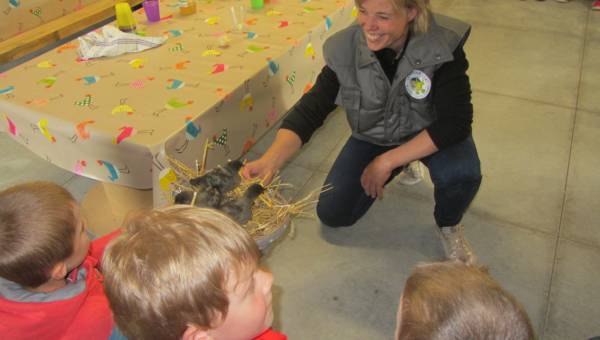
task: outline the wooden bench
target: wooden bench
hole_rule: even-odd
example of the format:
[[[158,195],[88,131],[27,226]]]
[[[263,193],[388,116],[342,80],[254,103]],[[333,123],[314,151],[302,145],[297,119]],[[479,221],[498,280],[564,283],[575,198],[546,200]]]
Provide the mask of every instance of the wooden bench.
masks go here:
[[[91,4],[86,6],[79,10],[53,20],[1,42],[0,43],[0,64],[4,64],[17,59],[84,30],[104,20],[114,17],[115,13],[114,7],[116,3],[123,2],[128,2],[132,7],[140,4],[143,0],[99,0]]]

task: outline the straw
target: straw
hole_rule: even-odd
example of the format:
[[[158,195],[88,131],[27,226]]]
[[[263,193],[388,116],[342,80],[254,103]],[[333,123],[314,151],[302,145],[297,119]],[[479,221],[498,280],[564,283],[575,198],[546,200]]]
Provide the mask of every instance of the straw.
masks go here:
[[[322,193],[331,189],[331,185],[315,189],[306,196],[291,204],[282,194],[282,190],[293,189],[293,185],[286,183],[282,183],[280,176],[276,174],[269,184],[264,184],[266,180],[274,174],[270,173],[262,178],[247,179],[241,176],[242,180],[239,186],[225,195],[224,199],[233,199],[242,197],[250,185],[258,183],[265,187],[265,191],[257,199],[252,210],[252,219],[242,226],[253,238],[267,237],[284,228],[291,225],[291,218],[297,216],[312,216],[307,213],[318,201],[317,197]],[[191,169],[181,162],[167,155],[167,160],[177,175],[178,183],[173,183],[176,191],[194,191],[192,205],[196,202],[198,191],[189,184],[189,180],[205,173],[208,155],[208,151],[214,148],[214,143],[206,139],[201,162],[195,160],[195,169]],[[165,195],[169,202],[173,203],[174,195]],[[233,7],[231,7],[233,16],[234,14]]]
[[[205,171],[206,164],[208,155],[208,151],[214,148],[214,144],[207,138],[204,145],[203,155],[200,169],[201,170],[197,171],[198,175],[203,175]]]
[[[238,29],[241,30],[242,30],[243,26],[245,13],[245,9],[243,5],[240,5],[240,21]]]
[[[234,6],[232,6],[231,5],[230,10],[232,16],[234,27],[234,29],[238,29],[239,27],[238,20],[236,15]]]
[[[318,202],[317,198],[321,193],[331,189],[331,187],[327,186],[315,189],[304,197],[299,199],[292,203],[282,195],[282,191],[295,188],[292,184],[282,182],[280,177],[277,174],[268,185],[264,183],[264,179],[259,178],[247,179],[242,176],[242,180],[239,186],[225,195],[224,199],[232,199],[242,197],[247,188],[253,184],[258,183],[265,187],[264,193],[260,195],[256,201],[252,210],[252,219],[242,226],[252,237],[256,239],[272,235],[283,228],[289,228],[291,233],[293,233],[291,221],[293,217],[300,216],[315,217],[307,212]],[[197,171],[186,167],[183,163],[167,155],[167,159],[178,176],[178,183],[173,183],[176,191],[189,190],[187,191],[194,191],[193,203],[197,198],[198,191],[189,184],[189,180],[197,175]],[[203,174],[206,163],[206,156],[210,143],[206,143],[204,156],[200,166],[201,170],[200,174]],[[173,203],[173,195],[168,195],[168,200]]]

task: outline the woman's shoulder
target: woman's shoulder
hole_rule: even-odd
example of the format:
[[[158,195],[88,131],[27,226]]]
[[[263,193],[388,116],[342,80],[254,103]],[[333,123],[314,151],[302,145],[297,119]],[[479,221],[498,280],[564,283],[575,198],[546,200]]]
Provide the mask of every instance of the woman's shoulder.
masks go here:
[[[360,26],[356,24],[351,24],[351,25],[335,33],[331,36],[325,41],[324,46],[336,46],[334,47],[346,46],[354,44],[358,34],[360,34],[361,30]]]
[[[353,24],[335,33],[326,40],[323,46],[323,52],[326,58],[336,58],[336,56],[342,56],[347,58],[353,55],[359,40],[361,32],[360,26]]]
[[[469,37],[471,29],[471,25],[465,22],[455,18],[435,13],[430,27],[430,34],[437,35],[443,41],[453,50],[458,46],[463,44]]]

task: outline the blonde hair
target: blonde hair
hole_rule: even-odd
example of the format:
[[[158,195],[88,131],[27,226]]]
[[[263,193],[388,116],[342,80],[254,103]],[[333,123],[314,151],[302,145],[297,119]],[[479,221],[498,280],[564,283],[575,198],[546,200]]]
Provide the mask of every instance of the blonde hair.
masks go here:
[[[517,340],[534,339],[534,333],[529,318],[521,305],[508,293],[501,288],[487,273],[485,269],[468,266],[454,262],[442,262],[417,266],[406,283],[399,313],[397,339],[408,340],[439,340],[468,339],[491,340],[499,339],[508,340]]]
[[[0,276],[25,287],[35,288],[47,282],[50,278],[50,271],[55,264],[68,258],[73,253],[76,223],[74,209],[76,202],[70,193],[59,185],[49,182],[39,182],[22,183],[0,192]]]
[[[398,10],[409,8],[413,8],[417,10],[417,15],[414,20],[410,23],[409,27],[411,32],[419,34],[422,33],[426,33],[429,27],[429,23],[431,19],[431,6],[429,0],[389,0],[392,4],[395,9]],[[356,6],[360,7],[365,0],[355,0]]]
[[[149,212],[133,218],[126,225],[122,234],[110,243],[104,255],[102,268],[105,275],[105,290],[118,326],[129,339],[180,339],[189,323],[207,329],[214,327],[214,323],[226,317],[229,304],[226,287],[231,275],[237,276],[257,266],[260,254],[255,242],[244,229],[228,217],[216,210],[186,206],[174,206],[162,210]]]

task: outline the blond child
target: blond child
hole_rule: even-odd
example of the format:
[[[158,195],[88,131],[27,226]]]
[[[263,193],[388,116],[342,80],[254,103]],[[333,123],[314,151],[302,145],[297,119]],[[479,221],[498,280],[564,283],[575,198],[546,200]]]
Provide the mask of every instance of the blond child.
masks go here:
[[[400,302],[396,335],[396,340],[452,340],[467,339],[490,340],[527,340],[534,339],[534,333],[529,318],[521,305],[492,279],[484,269],[470,266],[456,262],[441,262],[418,265],[407,281]]]
[[[259,251],[254,240],[235,222],[216,210],[177,205],[166,209],[144,213],[132,218],[125,226],[123,233],[108,246],[104,259],[103,269],[106,274],[105,289],[119,327],[129,339],[240,340],[260,339],[265,340],[284,340],[288,337],[270,330],[273,317],[271,302],[272,275],[258,267]]]
[[[113,323],[110,309],[101,284],[102,276],[97,270],[104,247],[117,232],[108,235],[91,243],[86,232],[86,224],[81,215],[78,204],[67,190],[51,182],[33,182],[14,186],[0,192],[0,321],[0,339],[107,339],[113,332]]]

